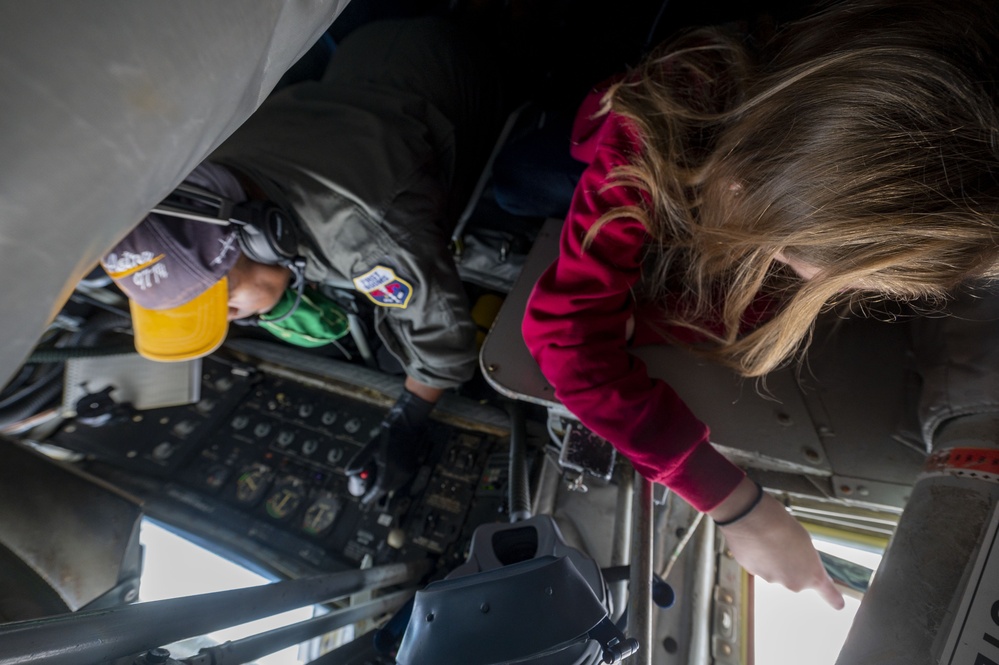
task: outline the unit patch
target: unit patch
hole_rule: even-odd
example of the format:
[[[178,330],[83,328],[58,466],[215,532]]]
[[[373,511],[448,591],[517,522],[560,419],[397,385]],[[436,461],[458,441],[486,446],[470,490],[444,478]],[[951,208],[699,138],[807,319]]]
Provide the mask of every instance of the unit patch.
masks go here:
[[[397,275],[392,268],[379,265],[361,276],[353,278],[353,282],[357,290],[365,294],[371,301],[380,306],[389,307],[406,308],[413,294],[413,288],[411,284]]]

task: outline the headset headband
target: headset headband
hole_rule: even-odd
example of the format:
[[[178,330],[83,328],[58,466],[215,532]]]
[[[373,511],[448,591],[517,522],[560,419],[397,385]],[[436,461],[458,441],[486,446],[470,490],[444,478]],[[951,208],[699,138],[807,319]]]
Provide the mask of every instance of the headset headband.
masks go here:
[[[150,211],[164,215],[221,225],[237,224],[241,225],[245,222],[233,218],[233,212],[236,206],[232,200],[203,188],[187,183],[182,183],[165,199]]]

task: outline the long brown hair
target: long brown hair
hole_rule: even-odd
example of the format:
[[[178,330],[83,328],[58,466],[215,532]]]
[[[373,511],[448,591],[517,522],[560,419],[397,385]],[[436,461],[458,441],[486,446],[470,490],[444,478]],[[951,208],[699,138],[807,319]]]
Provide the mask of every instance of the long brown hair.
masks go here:
[[[627,117],[636,129],[642,146],[629,165],[615,170],[610,186],[636,187],[646,194],[647,205],[609,211],[591,233],[622,215],[640,219],[652,237],[647,264],[647,288],[654,299],[684,288],[683,306],[670,312],[671,323],[694,328],[715,341],[708,353],[748,376],[759,376],[780,365],[806,344],[817,315],[833,305],[878,299],[940,298],[969,278],[999,278],[999,114],[996,107],[995,44],[999,39],[999,20],[994,0],[849,0],[785,28],[762,56],[754,57],[739,38],[711,28],[692,32],[653,54],[631,75],[607,94],[607,109]],[[743,335],[747,312],[762,291],[783,301],[774,319]],[[802,281],[776,260],[780,255],[821,269],[813,279]],[[704,320],[720,321],[724,331],[712,334]]]

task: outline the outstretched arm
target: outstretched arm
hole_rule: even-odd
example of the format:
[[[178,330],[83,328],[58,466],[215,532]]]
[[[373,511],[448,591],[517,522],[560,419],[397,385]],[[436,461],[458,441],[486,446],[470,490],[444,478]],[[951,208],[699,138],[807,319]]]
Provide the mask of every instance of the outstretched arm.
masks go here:
[[[756,499],[759,491],[756,483],[746,478],[737,487],[730,496],[707,514],[718,522],[724,523],[736,518],[733,522],[720,527],[733,556],[747,571],[769,582],[776,582],[796,592],[808,589],[815,589],[823,599],[836,609],[842,609],[845,603],[842,595],[834,586],[832,580],[824,568],[807,532],[778,501],[764,492],[758,503],[740,518]]]

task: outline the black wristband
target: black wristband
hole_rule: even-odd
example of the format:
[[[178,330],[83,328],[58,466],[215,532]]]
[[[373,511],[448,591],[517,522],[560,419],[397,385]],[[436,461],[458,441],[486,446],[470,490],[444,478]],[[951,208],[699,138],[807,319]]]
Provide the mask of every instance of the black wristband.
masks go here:
[[[757,489],[757,494],[753,501],[741,512],[728,520],[722,521],[715,520],[715,524],[721,527],[728,526],[735,523],[744,518],[755,509],[763,498],[765,492],[759,483],[754,481]]]

